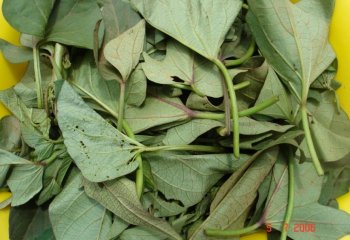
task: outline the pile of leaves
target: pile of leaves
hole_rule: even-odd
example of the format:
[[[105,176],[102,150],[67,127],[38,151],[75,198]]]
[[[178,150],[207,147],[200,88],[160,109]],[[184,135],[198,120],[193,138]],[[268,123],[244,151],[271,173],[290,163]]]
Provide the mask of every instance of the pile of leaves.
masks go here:
[[[0,101],[14,114],[0,119],[0,186],[3,191],[11,191],[12,197],[0,203],[1,208],[11,205],[10,239],[56,239],[61,240],[84,239],[158,240],[162,239],[233,239],[261,228],[270,231],[269,239],[336,239],[350,233],[350,215],[338,209],[335,198],[346,192],[350,185],[350,121],[338,104],[335,91],[340,86],[334,78],[337,66],[334,53],[328,41],[329,24],[334,4],[333,0],[304,0],[294,4],[286,0],[145,0],[3,0],[2,12],[7,21],[21,33],[21,46],[15,46],[1,39],[0,47],[5,57],[13,63],[29,62],[27,70],[21,81],[12,88],[0,92]],[[307,226],[299,232],[294,226]]]

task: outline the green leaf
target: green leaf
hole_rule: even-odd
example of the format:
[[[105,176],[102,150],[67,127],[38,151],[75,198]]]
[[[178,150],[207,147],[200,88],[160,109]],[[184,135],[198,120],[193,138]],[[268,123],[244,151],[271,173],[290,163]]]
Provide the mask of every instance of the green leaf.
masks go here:
[[[298,4],[294,4],[287,0],[276,0],[266,1],[248,0],[249,12],[247,16],[247,21],[261,51],[264,56],[278,74],[296,90],[299,97],[306,99],[309,87],[316,78],[334,61],[335,55],[328,41],[329,25],[331,13],[332,15],[334,0],[318,1],[314,0],[310,1],[302,1]]]
[[[104,57],[103,50],[106,44],[113,39],[117,37],[124,32],[137,24],[141,19],[138,13],[132,9],[128,1],[120,0],[102,0],[102,4],[101,11],[105,32],[104,37],[101,48],[100,46],[101,51],[98,49],[100,45],[98,36],[96,37],[95,42],[95,46],[94,50],[95,58],[96,63],[98,63],[98,68],[103,77],[107,80],[111,80],[113,79],[120,78],[119,74],[117,74],[113,68]],[[121,14],[115,14],[117,13],[123,13]]]
[[[9,230],[10,240],[20,240],[24,239],[29,240],[55,240],[48,212],[46,209],[40,207],[29,205],[23,205],[25,206],[11,208],[10,212],[9,223],[10,228]]]
[[[19,151],[21,143],[21,135],[20,124],[18,120],[13,116],[4,116],[0,121],[0,150],[8,151],[10,152],[14,152]],[[4,165],[0,164],[0,187],[4,185],[7,175],[8,171],[11,167],[8,165]],[[2,153],[0,151],[0,155],[2,159],[4,157]],[[11,159],[13,155],[7,157],[7,158]],[[0,159],[0,163],[2,162]]]
[[[240,133],[246,135],[256,135],[264,133],[271,131],[283,133],[290,129],[294,127],[293,125],[281,125],[274,123],[262,121],[257,121],[251,118],[245,117],[241,117],[239,120],[240,129]]]
[[[29,161],[18,156],[5,150],[0,149],[0,166],[9,165],[30,165],[34,164],[33,162]]]
[[[45,168],[43,178],[43,188],[39,195],[37,202],[38,205],[41,205],[50,199],[58,194],[61,190],[63,181],[65,178],[67,172],[72,162],[72,159],[67,155],[69,154],[66,154],[62,157],[56,158],[55,161]]]
[[[186,101],[186,106],[191,109],[195,110],[214,111],[224,111],[225,107],[223,102],[219,104],[213,104],[208,97],[202,97],[192,92],[191,92],[189,96]]]
[[[14,167],[9,178],[8,177],[7,183],[12,193],[12,199],[11,206],[16,206],[21,205],[27,202],[35,196],[42,188],[42,179],[44,167],[40,165],[26,164],[23,165],[19,165]]]
[[[51,15],[46,35],[46,41],[52,41],[83,48],[93,49],[93,34],[96,22],[101,18],[100,10],[95,0],[86,0],[82,1],[78,0],[59,0],[55,6],[54,10]],[[33,14],[33,11],[30,13]]]
[[[290,93],[286,91],[286,90],[282,83],[273,69],[270,67],[268,71],[268,74],[264,83],[264,85],[256,101],[256,105],[274,96],[278,97],[279,101],[271,106],[259,112],[259,114],[263,114],[269,116],[280,119],[285,119],[292,123],[292,105]]]
[[[2,11],[5,18],[14,28],[20,32],[33,35],[40,37],[44,37],[46,30],[46,26],[48,22],[50,15],[55,3],[55,0],[3,0]]]
[[[32,49],[25,47],[17,46],[13,45],[6,41],[2,39],[0,39],[0,49],[6,59],[7,60],[12,63],[19,63],[26,62],[32,60],[33,56],[33,52]]]
[[[140,22],[114,39],[107,43],[104,49],[104,53],[105,57],[120,73],[124,82],[128,79],[131,73],[138,63],[139,60],[141,52],[142,54],[145,35],[145,21],[141,20]]]
[[[156,194],[148,193],[143,195],[143,200],[152,204],[154,212],[154,216],[157,217],[168,217],[177,215],[186,211],[188,209],[177,204],[179,203],[166,201],[155,195]]]
[[[49,133],[51,125],[51,120],[47,116],[46,111],[42,109],[28,108],[26,106],[16,93],[13,88],[11,88],[0,92],[0,99],[3,103],[17,118],[21,123],[21,127],[22,135],[24,140],[30,147],[34,148],[39,161],[43,160],[49,157],[54,149],[54,145],[53,141],[49,137]]]
[[[125,120],[127,121],[134,133],[138,133],[150,128],[164,124],[175,122],[187,119],[190,110],[184,106],[179,98],[172,98],[161,96],[154,97],[149,95],[145,100],[144,104],[139,107],[129,106],[131,105],[125,106]]]
[[[136,68],[131,74],[126,84],[125,96],[126,102],[127,104],[139,107],[142,105],[146,98],[147,82],[146,76],[142,69],[140,63]]]
[[[232,189],[228,193],[211,213],[208,217],[195,232],[190,239],[206,239],[203,230],[208,228],[213,229],[224,229],[228,228],[247,210],[254,201],[257,195],[257,191],[259,187],[272,168],[278,156],[278,148],[273,148],[263,153],[253,162],[251,166]]]
[[[252,58],[245,64],[248,66],[242,66],[243,69],[232,68],[231,75],[233,75],[236,84],[244,82],[249,81],[250,85],[236,92],[237,92],[237,99],[238,105],[240,110],[250,107],[255,104],[257,98],[262,88],[268,73],[268,66],[267,62],[263,59],[259,58]],[[248,70],[242,70],[246,68]]]
[[[75,61],[72,66],[72,72],[69,78],[70,82],[79,93],[84,99],[92,101],[98,104],[105,111],[117,118],[118,109],[119,89],[119,84],[115,81],[105,81],[98,72],[96,65],[92,57],[91,53],[87,53],[80,61]]]
[[[141,65],[148,79],[156,83],[163,84],[170,84],[179,83],[174,78],[178,78],[184,81],[180,84],[191,86],[196,91],[207,96],[218,98],[223,96],[222,76],[217,67],[209,61],[197,55],[191,50],[183,45],[171,39],[167,44],[167,53],[165,59],[161,61],[158,61],[152,58],[146,53],[143,54],[145,62]]]
[[[190,207],[200,202],[205,195],[218,180],[225,174],[236,170],[248,159],[248,155],[242,155],[239,160],[235,159],[232,154],[218,154],[196,155],[181,155],[169,152],[165,155],[161,153],[144,153],[142,157],[150,163],[153,176],[158,190],[162,192],[165,195],[166,199],[180,200],[185,207]]]
[[[184,145],[192,143],[195,140],[201,135],[207,132],[212,129],[223,125],[221,122],[209,119],[195,119],[188,122],[178,126],[169,129],[166,134],[165,138],[163,139],[163,143],[166,145]]]
[[[115,215],[113,217],[113,223],[109,230],[108,239],[114,239],[120,235],[123,231],[129,227],[129,224],[120,218]]]
[[[166,1],[148,0],[130,0],[134,6],[142,15],[149,24],[177,40],[198,53],[208,59],[217,59],[219,50],[225,38],[225,36],[241,8],[242,1],[236,1],[224,0],[219,2],[214,0],[177,1],[165,0]]]
[[[343,110],[339,111],[335,102],[335,97],[333,91],[327,91],[321,94],[321,103],[314,103],[310,101],[308,107],[312,115],[310,127],[311,128],[314,141],[320,159],[326,162],[332,162],[349,159],[350,153],[350,122],[348,117]],[[308,158],[308,151],[303,147],[304,151]],[[305,147],[305,142],[301,144]]]
[[[139,226],[148,226],[156,231],[166,235],[171,238],[176,239],[182,239],[164,220],[154,217],[144,210],[141,204],[138,199],[136,192],[136,188],[135,183],[125,178],[121,178],[113,181],[108,181],[101,184],[100,185],[86,181],[84,181],[85,192],[91,197],[102,204],[105,207],[111,211],[116,215],[125,221],[131,224]]]
[[[64,138],[64,142],[70,155],[84,176],[91,181],[98,182],[109,180],[131,173],[137,168],[138,164],[136,161],[130,162],[136,154],[132,151],[136,149],[134,141],[125,136],[89,107],[66,81],[62,87],[57,101],[58,114],[57,119]]]
[[[168,238],[167,237],[151,230],[147,228],[143,227],[134,227],[126,230],[120,235],[120,240],[165,240]]]
[[[58,195],[50,205],[49,210],[50,218],[55,236],[57,240],[68,240],[66,239],[75,240],[81,239],[92,240],[109,240],[108,236],[109,230],[112,224],[112,218],[105,208],[104,208],[97,202],[86,195],[82,187],[82,183],[83,179],[80,173],[71,178],[71,180],[65,187],[63,191]]]
[[[18,150],[20,146],[21,142],[21,133],[20,124],[18,120],[13,116],[4,116],[0,121],[0,149],[12,152]]]
[[[349,233],[350,225],[350,215],[343,211],[321,205],[318,202],[322,188],[323,178],[318,176],[313,167],[312,163],[305,162],[305,163],[296,165],[295,172],[295,193],[293,214],[288,231],[288,236],[294,239],[306,240],[327,239],[338,239]],[[285,210],[287,205],[288,190],[288,173],[285,161],[278,161],[274,168],[272,182],[269,194],[269,200],[266,206],[266,223],[270,223],[273,228],[280,230],[282,225],[285,214]],[[293,231],[295,224],[312,224],[315,228],[315,232],[305,232]]]

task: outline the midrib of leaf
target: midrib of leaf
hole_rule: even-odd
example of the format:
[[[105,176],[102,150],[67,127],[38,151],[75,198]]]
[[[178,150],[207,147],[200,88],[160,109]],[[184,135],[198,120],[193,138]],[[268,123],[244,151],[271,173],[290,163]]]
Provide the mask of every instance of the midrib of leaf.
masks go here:
[[[47,19],[45,15],[39,7],[37,3],[37,0],[34,0],[34,2],[40,14],[38,15],[42,16],[45,21],[46,23],[48,19]]]
[[[264,34],[269,43],[279,55],[282,59],[288,66],[298,77],[302,82],[302,78],[298,72],[296,72],[292,66],[284,56],[278,49],[269,36],[266,32],[264,28],[261,28],[261,30]],[[265,25],[261,23],[258,17],[254,16],[261,26],[263,26]],[[282,73],[278,72],[279,75],[284,76],[282,77],[288,81],[290,81]],[[283,26],[282,22],[281,23]],[[296,91],[295,93],[297,93]]]
[[[104,212],[102,218],[101,216],[101,220],[99,226],[100,226],[99,228],[100,230],[96,239],[97,240],[102,239],[101,236],[102,231],[101,230],[103,225],[104,219],[105,221],[105,217],[107,214],[107,209],[104,209]]]
[[[118,118],[118,114],[101,101],[93,94],[89,92],[89,91],[84,88],[73,82],[71,82],[72,84],[73,85],[86,94],[92,99],[96,102],[108,112],[114,117],[117,119]]]
[[[300,44],[301,46],[299,35],[297,29],[296,31],[295,20],[294,22],[295,17],[291,11],[290,6],[289,8],[287,3],[287,8],[288,18],[292,28],[293,32],[293,37],[295,41],[298,51],[298,55],[300,60],[302,76],[300,76],[300,74],[292,68],[300,80],[302,85],[302,97],[301,95],[302,101],[306,101],[307,95],[307,90],[308,92],[306,81],[304,80],[308,79],[307,83],[308,82],[309,82],[311,71],[309,71],[308,78],[306,78],[305,73],[303,57],[303,53]],[[279,16],[277,9],[275,9],[277,16]],[[282,20],[281,23],[283,25]],[[310,63],[311,65],[311,60]]]

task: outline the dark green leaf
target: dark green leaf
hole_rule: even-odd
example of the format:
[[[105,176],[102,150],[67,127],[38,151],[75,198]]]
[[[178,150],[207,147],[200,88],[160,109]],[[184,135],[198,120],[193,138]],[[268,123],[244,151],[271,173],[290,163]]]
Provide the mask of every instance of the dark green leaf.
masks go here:
[[[31,240],[55,240],[48,212],[45,208],[38,207],[31,205],[23,205],[25,206],[11,208],[10,213],[9,226],[10,224],[9,234],[11,240],[24,240],[22,239]]]

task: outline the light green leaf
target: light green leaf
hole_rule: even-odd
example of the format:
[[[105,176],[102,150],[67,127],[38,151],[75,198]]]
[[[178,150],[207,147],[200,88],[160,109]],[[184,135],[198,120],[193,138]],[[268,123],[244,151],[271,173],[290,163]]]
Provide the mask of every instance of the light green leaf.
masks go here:
[[[141,20],[140,22],[114,39],[107,43],[104,49],[104,54],[107,61],[111,63],[120,73],[124,82],[128,79],[131,73],[138,63],[139,60],[141,52],[142,54],[145,35],[145,21]]]
[[[49,210],[50,219],[53,226],[54,233],[57,240],[78,240],[82,239],[91,240],[109,240],[108,235],[109,230],[112,224],[112,219],[110,215],[100,204],[86,195],[82,187],[82,177],[79,173],[71,179],[65,187],[63,191],[58,195],[50,205]]]
[[[127,121],[134,133],[138,133],[155,126],[179,121],[187,119],[189,115],[189,109],[184,106],[179,98],[172,98],[160,96],[155,97],[149,96],[145,100],[144,104],[139,107],[130,106],[130,105],[125,106],[125,115],[124,119]]]
[[[64,142],[70,155],[84,176],[91,181],[96,182],[104,181],[116,178],[130,173],[136,169],[138,165],[137,161],[130,162],[136,153],[132,152],[135,148],[134,141],[125,136],[89,107],[73,89],[68,82],[64,82],[57,101],[58,114],[57,119],[64,138]]]
[[[269,116],[280,119],[285,119],[292,123],[292,105],[290,93],[286,91],[286,90],[282,83],[273,69],[270,67],[268,71],[268,74],[265,81],[257,100],[256,101],[256,105],[273,96],[278,97],[279,101],[271,106],[259,112],[259,114],[263,114]]]
[[[49,41],[59,42],[67,45],[71,45],[84,48],[93,49],[93,33],[95,26],[97,22],[101,17],[100,10],[95,0],[86,0],[82,1],[78,0],[61,0],[56,2],[57,3],[51,16],[46,35],[46,40]],[[31,11],[31,16],[35,11]]]
[[[184,81],[182,84],[190,86],[200,93],[212,97],[218,98],[223,96],[222,76],[217,67],[212,63],[195,54],[193,51],[176,41],[170,40],[167,44],[167,53],[165,59],[161,61],[156,60],[152,58],[146,53],[143,54],[145,62],[141,65],[148,79],[159,84],[171,84],[178,83],[174,78],[176,77]]]
[[[322,187],[323,177],[319,177],[314,170],[312,163],[306,162],[302,164],[296,164],[295,169],[295,193],[293,214],[288,231],[288,236],[294,239],[306,240],[314,240],[319,239],[323,240],[334,239],[338,239],[345,235],[350,233],[350,215],[346,212],[322,205],[318,203]],[[269,194],[269,200],[266,206],[266,223],[270,223],[273,228],[280,230],[284,219],[288,195],[288,173],[285,161],[278,161],[274,168],[272,182]],[[313,224],[316,230],[311,232],[305,231],[293,231],[295,224]]]
[[[257,190],[270,171],[277,159],[278,153],[278,148],[273,148],[263,153],[253,162],[251,166],[244,174],[237,183],[227,194],[213,211],[211,212],[209,216],[201,225],[190,238],[192,240],[207,239],[204,233],[203,229],[225,229],[229,227],[238,220],[241,215],[246,213],[246,210],[250,208],[251,205],[254,201],[257,195]]]
[[[113,181],[108,181],[101,184],[100,185],[86,181],[84,183],[85,192],[91,197],[102,204],[105,207],[111,211],[116,215],[125,221],[131,224],[139,226],[147,226],[151,228],[160,233],[164,234],[173,239],[182,239],[164,220],[154,217],[144,210],[141,204],[138,199],[136,192],[136,188],[135,183],[125,178],[121,178]]]
[[[49,17],[54,6],[56,0],[3,0],[2,11],[5,18],[15,29],[21,32],[33,35],[40,37],[44,37],[47,23],[48,23]]]
[[[195,140],[201,135],[212,129],[224,125],[220,122],[215,120],[207,119],[195,119],[188,122],[178,126],[169,129],[166,134],[165,138],[163,139],[163,143],[166,145],[185,145],[189,144]]]
[[[0,51],[1,49],[3,55],[6,59],[7,60],[12,63],[19,63],[26,62],[32,60],[33,56],[33,52],[32,49],[26,47],[18,46],[13,45],[6,41],[2,39],[0,39]]]
[[[42,188],[42,179],[44,167],[40,165],[27,164],[15,166],[12,171],[10,176],[8,179],[7,183],[12,193],[12,201],[11,205],[14,207],[15,206],[21,205],[27,202],[35,196]]]
[[[143,154],[143,158],[150,163],[153,176],[158,190],[162,192],[165,195],[166,199],[173,199],[181,201],[185,207],[190,207],[200,202],[205,195],[216,182],[225,174],[236,170],[248,159],[248,155],[242,155],[238,161],[232,154],[218,154],[196,155],[177,155],[179,154],[169,152],[165,155],[161,153],[149,153]]]
[[[251,30],[263,55],[275,70],[285,81],[290,83],[296,90],[300,97],[306,97],[309,87],[316,78],[333,62],[335,55],[328,41],[329,25],[330,17],[333,10],[334,0],[319,1],[315,0],[309,1],[302,1],[298,4],[294,4],[288,0],[272,0],[268,1],[248,0],[249,12],[247,16],[247,20]]]
[[[225,36],[241,8],[242,1],[238,0],[237,1],[223,0],[222,1],[208,0],[178,1],[166,0],[162,1],[154,0],[130,0],[134,6],[142,15],[149,24],[177,40],[198,53],[208,59],[217,59],[219,50],[225,38]]]

